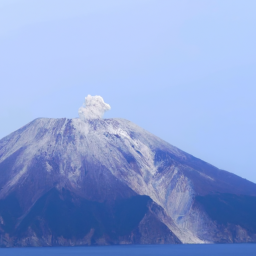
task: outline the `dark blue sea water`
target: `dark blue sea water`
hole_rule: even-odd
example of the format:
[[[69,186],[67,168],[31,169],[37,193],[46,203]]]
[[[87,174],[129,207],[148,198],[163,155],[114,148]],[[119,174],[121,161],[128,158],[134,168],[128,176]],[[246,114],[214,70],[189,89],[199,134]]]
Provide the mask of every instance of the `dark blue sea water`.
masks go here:
[[[108,256],[154,256],[152,255],[161,256],[229,256],[256,256],[256,244],[218,244],[216,245],[147,245],[113,246],[84,247],[65,247],[31,248],[0,248],[0,256],[18,256],[22,255],[31,256],[77,256],[97,256],[101,255]]]

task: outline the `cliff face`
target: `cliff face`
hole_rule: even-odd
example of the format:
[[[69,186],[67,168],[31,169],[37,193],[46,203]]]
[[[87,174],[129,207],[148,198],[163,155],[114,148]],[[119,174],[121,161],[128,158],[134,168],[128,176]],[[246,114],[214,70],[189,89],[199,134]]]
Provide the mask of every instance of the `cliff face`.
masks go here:
[[[218,169],[174,147],[132,123],[122,119],[96,119],[83,121],[79,119],[37,119],[24,127],[1,140],[0,147],[0,246],[43,246],[66,245],[117,244],[181,243],[256,242],[256,184],[224,171]]]

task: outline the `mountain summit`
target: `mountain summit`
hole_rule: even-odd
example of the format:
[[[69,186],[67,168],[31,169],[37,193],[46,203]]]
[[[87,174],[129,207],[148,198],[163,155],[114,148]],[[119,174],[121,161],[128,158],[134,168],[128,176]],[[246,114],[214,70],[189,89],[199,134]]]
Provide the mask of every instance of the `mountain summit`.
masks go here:
[[[190,243],[223,243],[256,242],[256,184],[241,178],[233,174],[219,169],[178,149],[129,121],[122,119],[102,119],[103,113],[111,107],[99,96],[87,96],[85,104],[79,111],[80,118],[70,119],[56,119],[38,118],[0,141],[0,246],[49,246],[72,245]]]

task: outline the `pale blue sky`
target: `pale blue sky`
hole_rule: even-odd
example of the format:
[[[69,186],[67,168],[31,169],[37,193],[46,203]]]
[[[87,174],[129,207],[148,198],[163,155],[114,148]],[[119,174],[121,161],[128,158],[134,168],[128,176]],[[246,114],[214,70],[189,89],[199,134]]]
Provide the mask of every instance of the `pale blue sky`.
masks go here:
[[[1,138],[38,117],[76,117],[86,95],[101,95],[112,108],[105,117],[122,117],[135,123],[181,149],[214,165],[256,182],[255,152],[256,136],[256,120],[255,116],[256,102],[256,1],[216,0],[174,0],[100,0],[0,0],[0,137]]]

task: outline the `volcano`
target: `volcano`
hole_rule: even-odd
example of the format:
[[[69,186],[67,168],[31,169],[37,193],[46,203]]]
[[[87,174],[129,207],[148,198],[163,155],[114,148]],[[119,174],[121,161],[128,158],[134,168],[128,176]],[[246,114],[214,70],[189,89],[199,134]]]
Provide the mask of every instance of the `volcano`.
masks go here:
[[[62,246],[85,245],[199,243],[237,243],[256,242],[256,184],[226,171],[221,170],[171,145],[129,121],[122,119],[102,119],[98,113],[95,119],[91,111],[90,118],[58,119],[38,118],[0,141],[0,247],[27,246]]]

